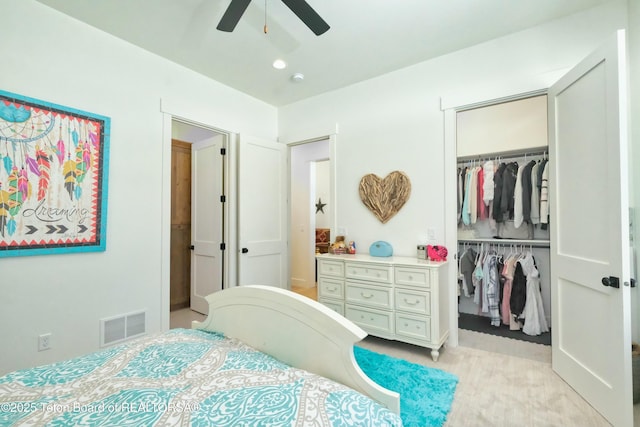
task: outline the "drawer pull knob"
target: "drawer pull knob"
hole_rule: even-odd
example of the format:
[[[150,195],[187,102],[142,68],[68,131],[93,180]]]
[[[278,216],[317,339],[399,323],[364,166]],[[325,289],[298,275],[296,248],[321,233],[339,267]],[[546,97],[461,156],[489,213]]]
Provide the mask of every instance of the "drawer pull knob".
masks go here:
[[[410,281],[414,279],[413,278],[410,274],[408,277],[408,278]]]
[[[361,296],[364,298],[372,298],[373,296],[373,294],[366,294],[362,292],[361,291]]]
[[[415,302],[410,301],[405,298],[405,300],[404,300],[406,304],[411,305],[417,305],[419,302],[419,300],[415,300]]]

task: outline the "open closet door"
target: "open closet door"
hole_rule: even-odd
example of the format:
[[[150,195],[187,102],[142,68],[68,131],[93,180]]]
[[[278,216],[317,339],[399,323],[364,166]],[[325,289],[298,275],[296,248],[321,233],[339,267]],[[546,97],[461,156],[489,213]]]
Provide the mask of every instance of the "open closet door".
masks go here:
[[[191,288],[190,303],[191,309],[207,315],[209,305],[205,298],[210,294],[222,289],[222,275],[223,263],[221,245],[223,238],[223,209],[221,199],[223,192],[223,158],[220,150],[224,147],[222,135],[192,144],[192,183],[191,187],[192,203],[192,245],[191,268]]]
[[[552,327],[552,368],[611,423],[616,426],[633,426],[632,399],[629,239],[628,206],[626,65],[624,32],[620,31],[598,50],[581,62],[549,90],[549,102],[551,245]]]
[[[257,284],[288,288],[287,275],[287,214],[286,145],[241,135],[239,139],[238,201],[239,207],[238,229],[239,248],[238,285]]]

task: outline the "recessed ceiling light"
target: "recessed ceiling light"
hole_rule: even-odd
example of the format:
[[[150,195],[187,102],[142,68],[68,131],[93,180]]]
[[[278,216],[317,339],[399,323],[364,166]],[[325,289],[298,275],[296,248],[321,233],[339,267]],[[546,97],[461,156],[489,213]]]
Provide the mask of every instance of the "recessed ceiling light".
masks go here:
[[[282,69],[286,68],[287,65],[285,61],[281,59],[276,59],[272,64],[274,68],[278,69]]]

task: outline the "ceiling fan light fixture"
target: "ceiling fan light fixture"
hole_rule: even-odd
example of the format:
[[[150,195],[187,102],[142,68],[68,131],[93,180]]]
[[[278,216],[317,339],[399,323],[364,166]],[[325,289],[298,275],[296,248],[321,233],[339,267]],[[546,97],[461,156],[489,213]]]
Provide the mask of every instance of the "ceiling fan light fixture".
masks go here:
[[[284,60],[280,59],[276,59],[272,64],[273,68],[280,70],[285,69],[287,66],[286,62]]]

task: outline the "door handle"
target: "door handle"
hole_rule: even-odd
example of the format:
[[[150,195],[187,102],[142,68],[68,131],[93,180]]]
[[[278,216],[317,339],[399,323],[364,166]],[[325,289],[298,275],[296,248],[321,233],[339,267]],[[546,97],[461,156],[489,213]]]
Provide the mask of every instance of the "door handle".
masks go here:
[[[192,250],[196,249],[195,248],[195,246],[194,245],[190,245],[189,249]]]
[[[620,288],[619,282],[619,278],[612,276],[608,276],[610,277],[603,277],[602,280],[602,284],[605,286],[616,288]]]
[[[249,249],[248,251],[248,248],[242,248],[241,251],[243,254],[248,253]]]

